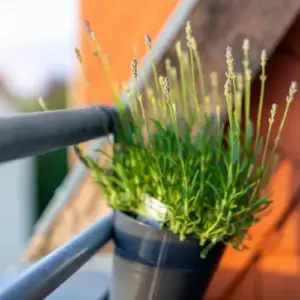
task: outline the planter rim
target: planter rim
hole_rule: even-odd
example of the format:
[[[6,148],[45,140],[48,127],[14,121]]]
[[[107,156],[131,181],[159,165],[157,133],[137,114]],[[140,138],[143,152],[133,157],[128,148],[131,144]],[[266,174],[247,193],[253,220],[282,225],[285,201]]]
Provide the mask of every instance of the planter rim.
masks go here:
[[[182,243],[187,244],[199,244],[199,239],[192,237],[186,237],[183,241],[179,239],[178,235],[170,231],[162,230],[152,227],[120,211],[114,210],[114,231],[119,230],[124,232],[129,233],[138,237],[156,240],[160,240],[167,239],[168,242],[182,244]]]

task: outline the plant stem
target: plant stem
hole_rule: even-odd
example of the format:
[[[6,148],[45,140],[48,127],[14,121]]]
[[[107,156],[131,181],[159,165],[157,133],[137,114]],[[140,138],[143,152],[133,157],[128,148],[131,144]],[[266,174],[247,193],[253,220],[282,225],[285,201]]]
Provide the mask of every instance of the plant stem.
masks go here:
[[[182,91],[181,95],[183,100],[184,106],[184,115],[187,119],[188,115],[188,105],[187,101],[186,84],[186,80],[184,67],[183,62],[183,58],[181,57],[179,57],[179,63],[180,75],[181,93]]]
[[[204,75],[202,65],[202,63],[199,55],[197,49],[193,49],[193,51],[197,67],[199,77],[200,85],[201,89],[202,101],[204,101],[206,94],[206,90],[205,86]]]
[[[233,128],[233,124],[232,101],[232,95],[230,87],[230,79],[228,78],[225,84],[225,93],[227,108],[228,115],[230,128]]]
[[[218,131],[221,127],[221,110],[220,105],[218,105],[216,106],[216,110],[217,126]]]
[[[278,145],[281,135],[287,117],[291,102],[286,102],[286,104],[284,114],[280,124],[279,129],[277,135],[275,139],[275,142],[272,151],[271,150],[270,161],[274,160],[273,159],[273,157],[277,149]]]
[[[212,98],[211,100],[213,107],[214,108],[219,105],[220,105],[219,100],[220,100],[219,98],[218,81],[218,74],[216,72],[212,72],[210,75],[211,86],[212,90]]]
[[[153,74],[155,82],[155,85],[158,95],[160,95],[160,87],[159,82],[157,69],[155,60],[153,58],[151,62]]]
[[[237,122],[239,125],[240,127],[241,121],[242,99],[242,95],[240,91],[237,91],[235,101],[235,118]]]
[[[190,46],[189,48],[190,64],[191,75],[192,83],[192,95],[195,101],[196,111],[197,109],[197,116],[201,115],[200,114],[199,99],[198,101],[196,87],[195,77],[195,73],[194,58],[193,51]]]
[[[82,58],[79,50],[77,48],[75,51],[77,58],[79,62],[83,77],[85,85],[89,91],[90,91],[91,95],[95,97],[95,93],[93,89],[91,87],[90,82],[87,76],[84,66]]]
[[[265,65],[262,65],[262,72],[260,77],[261,83],[260,96],[258,112],[257,119],[256,131],[255,148],[257,147],[258,141],[260,135],[261,125],[262,109],[264,100],[265,84],[266,80],[265,69]]]
[[[245,100],[245,114],[246,126],[249,124],[250,120],[250,110],[251,92],[251,72],[248,68],[246,71],[245,88],[246,95]]]
[[[251,70],[249,68],[249,48],[250,50],[249,40],[245,39],[247,40],[244,40],[243,48],[244,58],[243,63],[244,73],[244,77],[245,85],[244,83],[245,95],[245,120],[246,132],[245,141],[248,141],[248,137],[247,134],[250,123],[250,111],[251,91],[251,78],[252,78],[251,74]]]
[[[263,156],[262,160],[262,164],[263,168],[265,166],[266,154],[269,144],[270,137],[272,129],[272,124],[274,123],[270,122],[269,124],[267,136],[264,148]]]

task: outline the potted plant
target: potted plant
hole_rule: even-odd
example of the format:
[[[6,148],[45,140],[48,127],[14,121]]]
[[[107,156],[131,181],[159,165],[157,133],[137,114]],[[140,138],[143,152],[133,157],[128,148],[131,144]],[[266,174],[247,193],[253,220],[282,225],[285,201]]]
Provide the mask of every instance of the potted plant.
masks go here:
[[[191,33],[191,25],[186,23],[187,52],[177,42],[178,69],[171,64],[170,59],[166,61],[166,76],[158,76],[155,61],[152,62],[155,86],[152,90],[145,81],[144,89],[140,90],[138,83],[137,59],[133,59],[131,67],[133,80],[127,91],[130,102],[130,118],[128,118],[127,109],[121,101],[117,103],[121,117],[113,145],[114,155],[102,152],[111,162],[110,169],[103,169],[76,146],[76,150],[82,160],[90,169],[96,181],[106,193],[108,205],[114,210],[115,217],[114,234],[115,247],[113,280],[111,294],[112,300],[177,299],[202,299],[227,245],[239,250],[245,249],[244,242],[248,229],[259,220],[259,214],[267,209],[271,203],[266,186],[278,159],[276,150],[289,109],[296,91],[296,82],[291,84],[286,101],[285,111],[279,126],[274,143],[270,141],[277,105],[273,104],[268,118],[262,118],[262,111],[266,78],[266,51],[261,52],[261,90],[255,130],[250,115],[251,93],[251,73],[248,59],[249,41],[245,40],[243,45],[244,59],[244,75],[236,74],[231,49],[227,47],[226,56],[227,69],[224,92],[227,119],[223,119],[221,103],[217,101],[218,87],[216,74],[211,74],[212,92],[208,95],[196,43]],[[261,135],[261,120],[269,120],[267,137]],[[151,39],[146,36],[146,45],[151,52]]]

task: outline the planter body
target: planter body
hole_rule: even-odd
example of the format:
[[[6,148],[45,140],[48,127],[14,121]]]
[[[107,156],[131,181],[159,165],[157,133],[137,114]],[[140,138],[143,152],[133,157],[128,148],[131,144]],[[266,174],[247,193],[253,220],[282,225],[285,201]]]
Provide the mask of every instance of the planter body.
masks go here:
[[[186,299],[193,300],[199,300],[203,297],[213,275],[223,254],[225,247],[223,244],[217,244],[209,253],[205,260],[200,257],[201,248],[197,239],[188,239],[182,242],[179,240],[178,236],[172,233],[155,229],[144,224],[126,215],[119,212],[115,212],[114,221],[114,232],[115,248],[112,286],[110,300],[182,300]]]

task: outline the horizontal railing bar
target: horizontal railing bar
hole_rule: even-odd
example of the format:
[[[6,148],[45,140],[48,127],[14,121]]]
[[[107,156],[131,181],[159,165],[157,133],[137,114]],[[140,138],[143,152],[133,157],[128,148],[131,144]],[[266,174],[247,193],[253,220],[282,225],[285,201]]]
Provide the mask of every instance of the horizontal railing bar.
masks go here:
[[[95,223],[83,232],[33,265],[22,273],[13,281],[5,287],[0,293],[0,300],[39,300],[43,299],[51,293],[78,270],[81,267],[102,247],[112,238],[113,220],[113,215],[112,213]]]
[[[0,118],[0,163],[20,158],[41,154],[63,148],[113,133],[116,127],[118,114],[116,108],[100,106],[91,106],[84,108],[47,111],[18,114]]]

